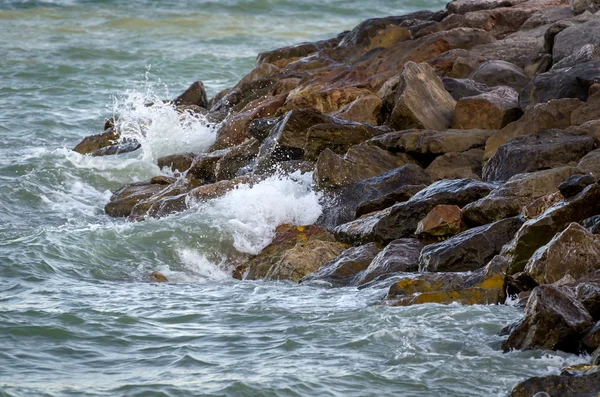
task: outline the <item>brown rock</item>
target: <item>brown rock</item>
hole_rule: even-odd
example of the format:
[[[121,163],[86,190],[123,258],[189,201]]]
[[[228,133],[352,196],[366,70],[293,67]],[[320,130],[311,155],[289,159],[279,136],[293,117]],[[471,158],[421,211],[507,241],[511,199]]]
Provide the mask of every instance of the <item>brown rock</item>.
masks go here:
[[[376,146],[363,144],[351,147],[344,157],[340,156],[328,149],[326,149],[320,154],[313,177],[314,182],[317,187],[321,189],[328,189],[346,186],[352,183],[375,176],[409,163],[417,162],[408,155],[401,153],[394,155]]]
[[[434,70],[428,64],[417,64],[413,62],[407,62],[403,68],[395,98],[393,110],[385,123],[392,128],[399,130],[411,128],[420,128],[438,130],[446,129],[450,127],[453,112],[456,102],[445,89],[440,79],[435,74]]]
[[[217,181],[234,178],[242,168],[250,165],[250,163],[258,154],[260,146],[260,142],[254,138],[251,138],[240,145],[233,147],[218,160],[214,168],[214,176]]]
[[[497,87],[494,90],[474,96],[462,98],[457,102],[452,121],[452,128],[459,129],[486,129],[491,130],[503,128],[508,124],[519,119],[523,113],[520,109],[518,103],[518,94],[514,89],[507,87]]]
[[[151,281],[160,283],[163,282],[167,282],[169,281],[166,276],[164,276],[161,272],[155,271],[156,272],[152,272],[149,276]]]
[[[529,204],[523,207],[522,212],[523,216],[527,219],[537,218],[536,217],[542,214],[549,208],[565,199],[560,192],[555,192],[550,194],[540,197],[533,201]]]
[[[338,154],[345,154],[352,146],[357,145],[381,133],[381,131],[362,124],[323,123],[315,125],[309,128],[306,135],[306,142],[304,148],[304,159],[312,161],[316,161],[323,150],[327,148]]]
[[[383,195],[375,199],[362,201],[358,206],[356,210],[355,218],[359,218],[363,215],[382,210],[388,208],[397,203],[404,202],[408,200],[417,193],[427,187],[424,185],[405,185],[389,193]]]
[[[141,182],[128,185],[116,191],[112,196],[109,203],[105,207],[105,211],[109,216],[116,217],[125,217],[129,216],[133,208],[137,203],[154,195],[164,190],[165,186],[161,184],[153,184],[146,182]]]
[[[579,338],[582,333],[594,324],[592,318],[581,304],[575,299],[575,295],[567,289],[549,285],[543,285],[535,288],[529,298],[525,310],[524,319],[510,334],[508,340],[503,343],[504,349],[534,349],[561,350],[569,352],[577,352],[579,345]]]
[[[552,396],[587,397],[595,397],[600,387],[600,371],[574,375],[570,374],[552,375],[541,377],[535,377],[525,380],[514,387],[511,393],[511,397],[529,397],[543,393]]]
[[[297,226],[284,224],[277,227],[272,242],[268,245],[257,255],[241,267],[249,269],[245,279],[251,280],[255,280],[264,278],[271,267],[280,261],[284,254],[289,250],[300,244],[315,240],[319,240],[333,242],[334,240],[333,235],[323,228],[315,225],[309,226]]]
[[[517,121],[510,123],[499,132],[491,136],[486,143],[484,161],[492,157],[500,146],[513,138],[526,135],[542,130],[551,128],[564,129],[571,125],[571,113],[581,105],[581,101],[569,98],[567,99],[552,100],[546,103],[537,105],[529,110]]]
[[[459,179],[464,178],[481,179],[482,167],[483,150],[479,149],[472,149],[461,153],[455,152],[450,152],[435,158],[425,171],[432,181],[436,181],[446,179]]]
[[[265,276],[265,280],[289,280],[298,282],[305,276],[317,270],[321,267],[341,254],[348,247],[341,243],[318,240],[313,240],[305,243],[298,244],[283,254],[280,260],[271,267]]]
[[[600,238],[588,231],[577,223],[571,223],[565,230],[554,236],[550,242],[536,251],[526,264],[524,271],[530,275],[538,284],[550,284],[559,282],[564,279],[570,279],[579,280],[600,269]]]
[[[204,85],[201,81],[197,81],[192,83],[188,89],[184,93],[179,96],[173,101],[175,105],[179,106],[194,105],[207,109],[208,107],[208,101]]]
[[[180,153],[161,157],[156,161],[160,169],[169,168],[174,171],[185,172],[191,167],[194,162],[196,155],[193,153]]]
[[[421,154],[441,154],[453,152],[463,152],[473,148],[482,147],[489,138],[493,135],[495,131],[487,130],[446,130],[442,131],[422,130],[408,130],[406,131],[397,131],[383,134],[373,138],[367,142],[371,143],[392,152],[403,152]]]
[[[504,283],[505,285],[506,264],[502,257],[497,256],[484,268],[469,273],[423,273],[401,279],[390,287],[387,296],[388,304],[405,306],[409,305],[427,303],[442,303],[446,304],[454,302],[467,305],[480,304],[496,304],[504,302],[505,296]]]
[[[520,174],[513,176],[506,182],[492,191],[489,195],[477,201],[467,205],[463,209],[463,215],[468,225],[481,225],[509,217],[518,215],[523,207],[533,202],[537,199],[558,191],[558,185],[565,179],[577,172],[576,167],[562,167],[552,169]]]
[[[537,249],[546,244],[558,233],[565,229],[572,222],[578,222],[600,213],[600,184],[595,184],[589,186],[577,196],[559,205],[555,205],[538,217],[530,220],[525,223],[517,233],[511,243],[504,248],[503,253],[509,261],[509,275],[522,271],[529,259]]]
[[[382,101],[380,97],[374,94],[366,94],[366,95],[359,97],[350,103],[340,108],[340,109],[333,113],[334,116],[347,120],[374,125],[380,124]]]
[[[301,282],[321,281],[329,283],[333,286],[338,287],[350,285],[357,274],[364,270],[369,266],[373,259],[381,250],[374,242],[357,247],[353,247],[349,248],[343,252],[337,257],[324,265],[316,271],[304,277]]]
[[[425,216],[419,223],[415,232],[416,235],[443,236],[456,235],[466,228],[462,220],[462,215],[460,207],[453,205],[438,205]]]

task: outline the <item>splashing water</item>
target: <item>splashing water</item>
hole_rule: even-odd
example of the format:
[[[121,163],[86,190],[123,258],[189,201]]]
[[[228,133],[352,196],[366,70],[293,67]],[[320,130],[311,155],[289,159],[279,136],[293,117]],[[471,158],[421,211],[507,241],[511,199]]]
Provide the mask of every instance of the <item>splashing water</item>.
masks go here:
[[[233,237],[233,246],[240,252],[251,254],[257,254],[272,240],[276,227],[285,223],[300,225],[313,224],[322,213],[322,208],[319,202],[321,195],[312,189],[312,173],[302,174],[298,171],[288,176],[274,175],[252,186],[243,184],[220,198],[199,206],[197,211],[208,216],[219,228]]]
[[[112,111],[116,121],[116,128],[121,134],[121,140],[133,139],[141,143],[142,160],[146,162],[155,162],[159,157],[171,154],[185,152],[204,152],[215,142],[218,125],[211,125],[204,116],[188,110],[181,112],[177,110],[174,104],[165,101],[158,94],[154,84],[149,81],[147,72],[144,91],[134,90],[128,90],[122,95],[113,98],[113,107]],[[165,86],[164,97],[169,97],[169,93]]]

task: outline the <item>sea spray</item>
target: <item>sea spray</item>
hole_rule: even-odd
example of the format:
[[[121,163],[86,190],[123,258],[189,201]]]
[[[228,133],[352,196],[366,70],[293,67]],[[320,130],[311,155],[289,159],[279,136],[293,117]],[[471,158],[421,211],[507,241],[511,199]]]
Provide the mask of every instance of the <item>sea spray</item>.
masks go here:
[[[144,91],[137,90],[128,90],[122,95],[113,98],[113,113],[115,120],[115,129],[121,133],[121,140],[135,140],[141,144],[142,159],[147,162],[155,162],[159,157],[174,153],[189,152],[199,153],[204,152],[213,144],[216,138],[217,125],[209,123],[204,115],[196,113],[190,110],[178,111],[173,103],[166,101],[158,95],[154,86],[146,80]],[[169,95],[167,90],[164,95]]]

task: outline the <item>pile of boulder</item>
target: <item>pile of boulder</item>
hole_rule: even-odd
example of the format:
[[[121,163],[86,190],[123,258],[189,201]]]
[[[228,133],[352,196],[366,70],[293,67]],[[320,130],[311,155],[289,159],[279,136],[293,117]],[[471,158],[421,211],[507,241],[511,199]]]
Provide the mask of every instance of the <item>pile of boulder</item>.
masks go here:
[[[175,170],[175,177],[157,176],[148,181],[130,184],[116,191],[105,208],[108,215],[137,221],[184,211],[194,202],[220,197],[240,184],[254,184],[277,172],[312,172],[314,187],[325,196],[323,216],[313,225],[280,225],[271,244],[235,269],[233,276],[240,279],[288,280],[337,287],[386,288],[385,305],[411,305],[424,303],[503,304],[509,297],[524,305],[524,320],[506,327],[504,349],[542,349],[591,354],[593,364],[565,369],[561,375],[530,379],[515,387],[512,396],[530,396],[543,390],[551,395],[596,396],[600,387],[600,301],[600,59],[600,2],[595,0],[455,0],[438,12],[427,11],[369,20],[329,40],[300,44],[259,54],[255,68],[235,85],[209,100],[200,81],[170,103],[180,112],[203,115],[218,131],[215,143],[206,153],[179,153],[160,158],[157,165]],[[121,139],[115,120],[107,120],[103,133],[84,139],[74,151],[95,156],[129,152],[139,148],[138,141]]]

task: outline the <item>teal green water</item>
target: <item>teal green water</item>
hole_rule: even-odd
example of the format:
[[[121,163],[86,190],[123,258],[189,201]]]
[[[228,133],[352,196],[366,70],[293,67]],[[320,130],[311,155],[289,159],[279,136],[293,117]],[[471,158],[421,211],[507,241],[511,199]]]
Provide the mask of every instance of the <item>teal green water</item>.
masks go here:
[[[557,372],[561,365],[580,361],[577,357],[552,352],[500,352],[499,328],[520,316],[519,309],[509,306],[424,306],[397,309],[373,304],[385,294],[384,290],[329,289],[288,283],[234,281],[227,275],[232,265],[245,255],[257,252],[271,239],[275,225],[286,222],[311,223],[320,215],[319,195],[311,189],[310,175],[270,179],[252,188],[242,187],[224,198],[200,205],[185,214],[134,224],[106,217],[102,211],[113,190],[126,183],[162,173],[153,163],[158,156],[188,149],[203,150],[212,142],[215,133],[197,119],[181,124],[171,108],[139,106],[149,99],[176,96],[195,80],[203,80],[210,95],[232,85],[251,69],[258,52],[294,43],[330,37],[370,17],[405,13],[424,8],[441,9],[441,1],[280,1],[274,0],[172,1],[27,1],[3,0],[0,4],[0,278],[0,396],[362,396],[392,394],[399,396],[505,396],[514,384],[526,377]],[[141,151],[117,158],[90,158],[69,151],[82,137],[98,132],[103,119],[117,111],[134,127],[144,125],[148,130]],[[160,269],[172,282],[168,284],[148,284],[148,272]]]

